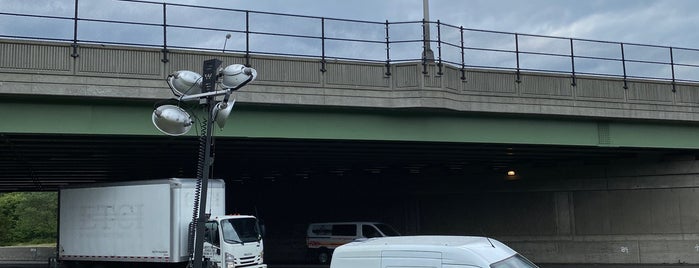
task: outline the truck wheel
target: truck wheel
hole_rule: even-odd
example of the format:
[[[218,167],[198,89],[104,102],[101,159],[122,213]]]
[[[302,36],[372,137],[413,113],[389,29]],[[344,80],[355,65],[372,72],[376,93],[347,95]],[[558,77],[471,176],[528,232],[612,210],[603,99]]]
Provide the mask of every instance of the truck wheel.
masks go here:
[[[329,263],[331,258],[331,254],[329,250],[321,250],[318,252],[317,259],[318,263],[323,264],[327,264]]]

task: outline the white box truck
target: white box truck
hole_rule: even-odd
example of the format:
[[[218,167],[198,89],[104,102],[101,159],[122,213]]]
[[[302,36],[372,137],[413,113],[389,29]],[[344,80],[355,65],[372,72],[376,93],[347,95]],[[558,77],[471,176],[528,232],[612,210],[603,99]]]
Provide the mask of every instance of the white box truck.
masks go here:
[[[537,266],[504,244],[496,240],[484,237],[458,236],[404,236],[400,237],[388,237],[376,238],[349,243],[336,248],[329,268],[437,268],[537,268]]]
[[[196,183],[195,179],[174,179],[168,179],[117,183],[95,184],[64,188],[59,190],[59,231],[57,248],[59,263],[71,266],[90,266],[94,264],[105,266],[131,267],[141,265],[150,267],[157,266],[185,267],[189,260],[189,226],[192,221]],[[206,212],[211,215],[206,223],[205,241],[203,249],[205,255],[215,267],[228,268],[241,267],[264,268],[263,259],[263,244],[261,228],[254,216],[225,215],[225,183],[221,180],[209,180]]]

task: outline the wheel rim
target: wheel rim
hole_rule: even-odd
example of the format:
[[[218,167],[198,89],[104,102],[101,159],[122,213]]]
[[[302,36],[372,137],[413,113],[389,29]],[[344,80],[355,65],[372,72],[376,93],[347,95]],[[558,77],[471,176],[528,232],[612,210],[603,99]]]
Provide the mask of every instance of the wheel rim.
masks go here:
[[[322,263],[327,263],[328,261],[328,254],[325,252],[321,252],[318,257],[319,262]]]

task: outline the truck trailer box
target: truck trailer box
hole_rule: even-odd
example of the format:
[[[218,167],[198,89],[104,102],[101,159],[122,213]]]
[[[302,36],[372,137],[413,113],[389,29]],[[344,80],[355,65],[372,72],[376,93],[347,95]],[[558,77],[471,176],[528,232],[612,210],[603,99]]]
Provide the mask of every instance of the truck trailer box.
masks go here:
[[[337,247],[333,255],[330,268],[441,268],[537,268],[537,266],[504,244],[492,238],[467,236],[404,236],[400,237],[383,237],[354,242]]]
[[[188,225],[192,222],[196,179],[168,179],[118,183],[96,184],[60,189],[59,194],[59,223],[58,256],[61,261],[118,261],[175,263],[188,261]],[[206,212],[215,215],[225,215],[225,186],[223,180],[209,180]]]

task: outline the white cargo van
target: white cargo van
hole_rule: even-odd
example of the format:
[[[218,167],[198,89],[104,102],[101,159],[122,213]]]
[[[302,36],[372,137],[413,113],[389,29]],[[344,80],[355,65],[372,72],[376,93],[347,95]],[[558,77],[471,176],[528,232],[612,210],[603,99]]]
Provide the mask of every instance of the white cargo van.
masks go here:
[[[316,261],[323,264],[329,262],[333,251],[338,246],[360,239],[379,237],[396,236],[401,235],[395,229],[385,223],[373,222],[330,222],[328,223],[311,223],[307,229],[306,244],[312,258]]]
[[[346,244],[337,248],[333,254],[330,268],[413,268],[417,267],[424,268],[472,268],[476,267],[487,268],[537,268],[537,266],[504,244],[496,240],[483,237],[457,236],[403,236],[401,237],[389,237],[369,239],[364,241],[358,241]]]

